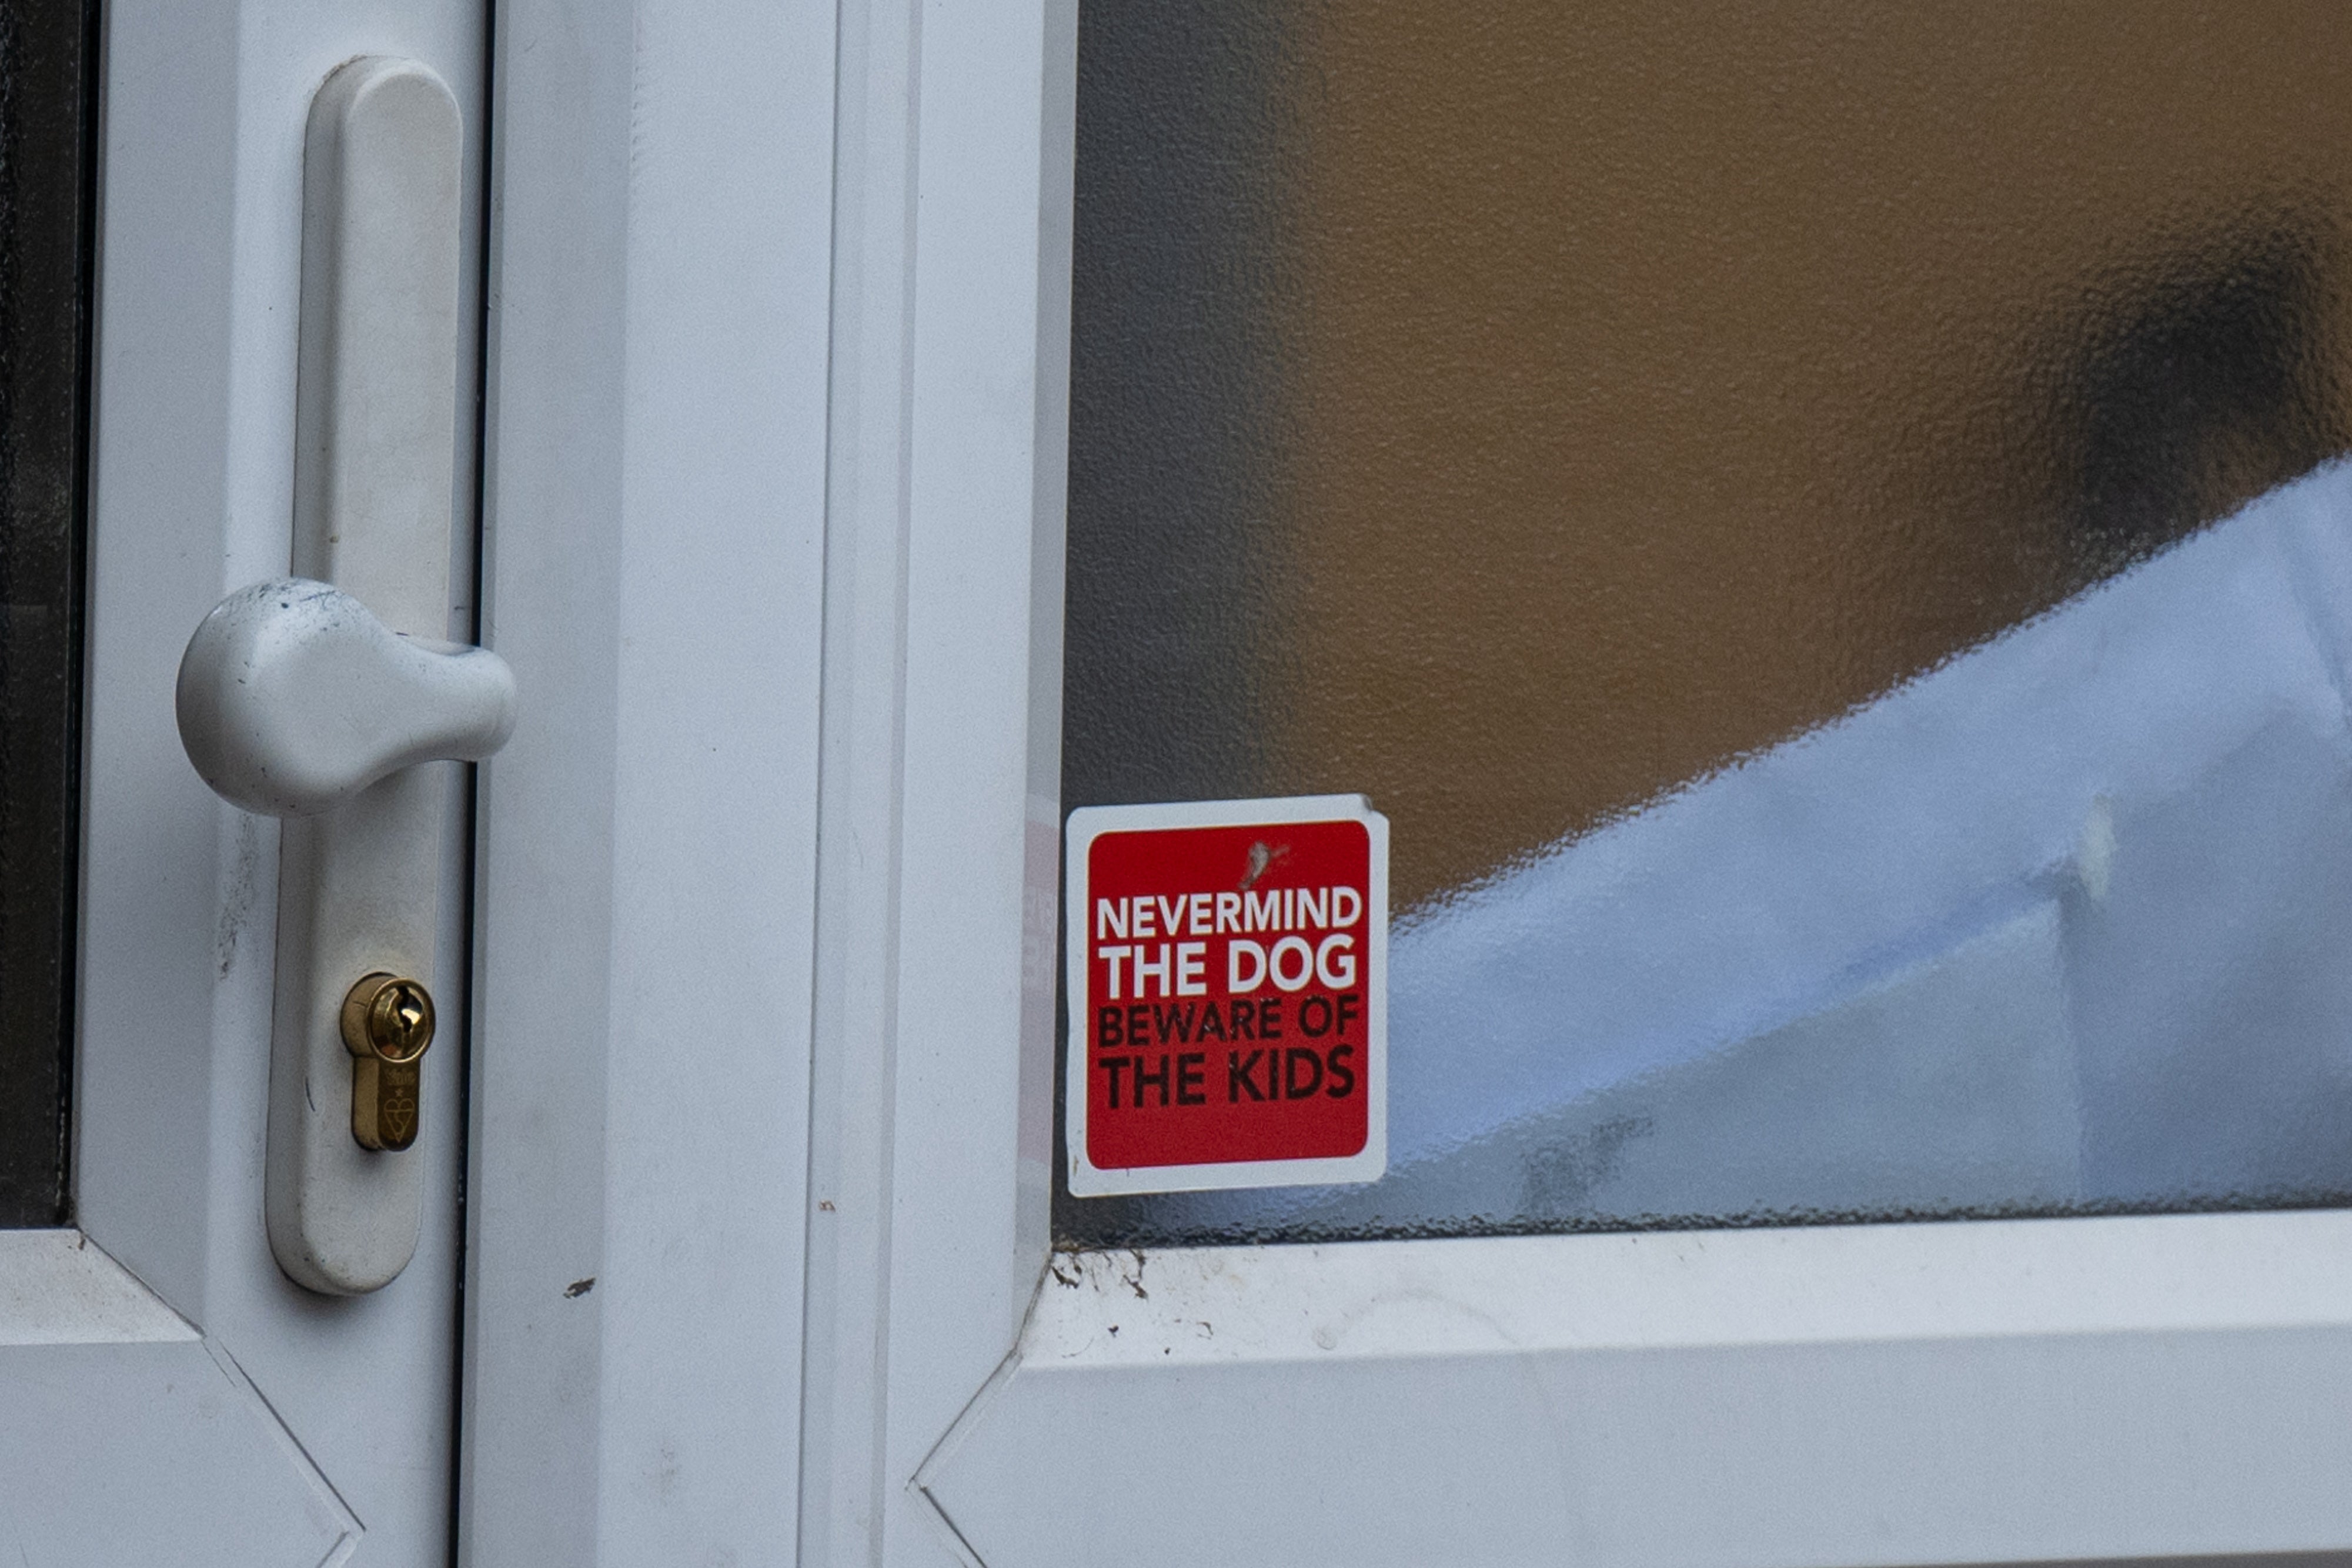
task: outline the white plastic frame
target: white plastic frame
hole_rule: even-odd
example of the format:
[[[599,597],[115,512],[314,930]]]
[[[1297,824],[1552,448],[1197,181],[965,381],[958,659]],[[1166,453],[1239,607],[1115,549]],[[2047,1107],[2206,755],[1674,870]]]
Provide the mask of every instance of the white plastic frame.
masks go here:
[[[289,570],[294,505],[305,121],[320,83],[354,54],[427,60],[456,92],[468,148],[478,147],[485,66],[480,6],[472,0],[110,0],[106,6],[93,412],[74,1164],[77,1270],[109,1256],[183,1326],[185,1342],[74,1320],[85,1298],[54,1297],[58,1317],[0,1378],[0,1411],[38,1421],[15,1377],[53,1375],[77,1421],[93,1424],[100,1461],[76,1467],[70,1431],[42,1431],[59,1479],[29,1482],[9,1503],[45,1513],[24,1547],[37,1561],[57,1525],[70,1560],[158,1550],[191,1563],[328,1559],[357,1549],[390,1561],[429,1561],[448,1535],[460,1164],[454,1118],[419,1138],[425,1238],[399,1281],[366,1300],[326,1302],[289,1283],[269,1254],[263,1194],[279,831],[214,797],[190,765],[172,719],[174,674],[191,632],[224,593]],[[471,634],[471,537],[450,560],[443,633]],[[458,375],[472,384],[479,292],[469,264],[457,313]],[[444,879],[442,940],[460,948],[461,845],[425,873]],[[460,410],[451,505],[469,517],[474,476],[469,410]],[[479,248],[479,163],[464,163],[463,255]],[[461,1051],[427,1063],[427,1092],[458,1104]],[[149,1463],[141,1427],[167,1434]]]
[[[1912,1563],[2345,1548],[2352,1527],[2352,1218],[2315,1214],[1409,1243],[1053,1259],[1048,1228],[1074,9],[1067,0],[851,0],[835,13],[658,0],[514,0],[501,10],[503,310],[493,328],[491,629],[540,704],[488,778],[466,1527],[474,1562],[574,1563],[740,1558],[819,1565],[982,1563]],[[686,743],[701,724],[741,727],[716,762]],[[760,1129],[748,1107],[806,1103],[806,1123]],[[822,583],[821,651],[796,618]]]
[[[803,1542],[808,1563],[930,1561],[924,1528],[966,1562],[1381,1565],[1517,1562],[1773,1563],[1920,1563],[2343,1550],[2352,1531],[2352,1215],[2320,1213],[1423,1242],[1078,1258],[1047,1270],[1023,1336],[943,1441],[941,1417],[1006,1341],[1005,1314],[1045,1259],[1040,1135],[1050,1007],[1038,953],[1057,742],[1073,35],[1066,9],[865,13],[862,47],[844,47],[843,212],[867,225],[838,235],[835,340],[835,452],[882,484],[833,495],[827,727],[826,898],[821,908],[816,1114],[842,1153],[813,1165],[813,1195],[856,1195],[858,1213],[814,1217]]]
[[[481,641],[509,662],[523,696],[512,740],[479,774],[458,1559],[486,1568],[786,1562],[794,1528],[824,522],[835,21],[831,8],[756,0],[499,0],[494,20]]]

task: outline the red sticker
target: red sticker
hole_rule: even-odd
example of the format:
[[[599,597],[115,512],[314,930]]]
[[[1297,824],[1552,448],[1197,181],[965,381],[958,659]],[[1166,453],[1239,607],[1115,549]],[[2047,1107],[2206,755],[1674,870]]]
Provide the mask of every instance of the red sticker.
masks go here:
[[[1358,796],[1077,809],[1067,824],[1069,1051],[1066,1098],[1070,1189],[1076,1196],[1373,1180],[1385,1166],[1386,822]]]

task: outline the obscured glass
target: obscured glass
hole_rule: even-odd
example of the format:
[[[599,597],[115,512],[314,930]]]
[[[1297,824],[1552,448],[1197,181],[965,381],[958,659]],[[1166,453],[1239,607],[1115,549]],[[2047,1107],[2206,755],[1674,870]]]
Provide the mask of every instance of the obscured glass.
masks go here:
[[[0,0],[0,1226],[50,1225],[67,1218],[67,1131],[79,747],[77,719],[90,193],[93,185],[95,5],[76,0]]]
[[[1066,1240],[1111,1244],[2326,1204],[2352,1201],[2352,12],[2332,4],[1440,5],[1390,0],[1249,7],[1177,0],[1087,0],[1080,26],[1063,805],[1362,791],[1392,822],[1391,1171],[1371,1186],[1056,1201]]]

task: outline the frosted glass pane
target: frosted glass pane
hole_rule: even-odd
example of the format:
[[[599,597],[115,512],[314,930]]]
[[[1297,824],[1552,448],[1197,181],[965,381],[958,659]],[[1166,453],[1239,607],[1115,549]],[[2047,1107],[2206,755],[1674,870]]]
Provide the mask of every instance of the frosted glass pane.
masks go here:
[[[2346,622],[2352,608],[2352,422],[2345,390],[2352,21],[2334,6],[1530,7],[1484,16],[1380,0],[1253,16],[1213,5],[1093,3],[1082,13],[1064,804],[1361,790],[1392,822],[1391,1175],[1368,1188],[1056,1201],[1066,1238],[1116,1242],[2328,1203],[2352,1197],[2352,817]]]

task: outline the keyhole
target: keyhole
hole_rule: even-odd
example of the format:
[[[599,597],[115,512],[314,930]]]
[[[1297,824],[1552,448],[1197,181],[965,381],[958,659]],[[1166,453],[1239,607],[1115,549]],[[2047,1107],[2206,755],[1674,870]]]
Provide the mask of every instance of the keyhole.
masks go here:
[[[420,1058],[434,1039],[435,1013],[430,994],[419,981],[379,971],[366,977],[352,988],[345,1003],[342,1030],[346,1043],[354,1054],[397,1064],[410,1063]]]

